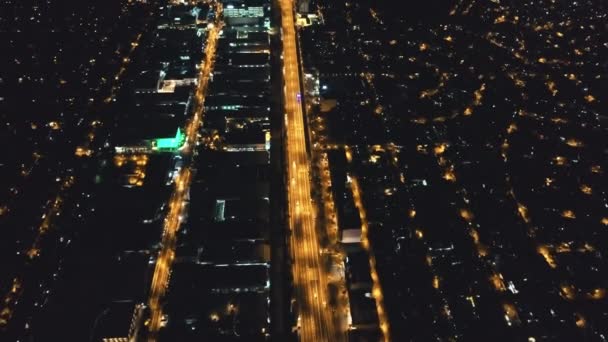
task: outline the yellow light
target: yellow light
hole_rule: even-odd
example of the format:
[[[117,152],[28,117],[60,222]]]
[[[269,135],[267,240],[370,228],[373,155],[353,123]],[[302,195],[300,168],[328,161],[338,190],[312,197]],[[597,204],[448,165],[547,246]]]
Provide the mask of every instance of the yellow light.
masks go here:
[[[470,222],[471,222],[474,216],[468,209],[460,209],[460,215],[465,221]]]
[[[373,297],[377,299],[381,298],[382,296],[380,289],[376,287],[375,286],[372,292]]]
[[[595,101],[595,97],[594,96],[589,94],[590,95],[586,95],[585,98],[585,100],[590,103],[594,102]]]
[[[574,219],[576,218],[575,213],[571,210],[564,210],[561,215],[562,217],[570,219]]]
[[[456,181],[456,176],[452,169],[448,169],[450,170],[446,170],[443,176],[444,179],[448,181],[452,182]]]
[[[588,297],[594,300],[599,300],[605,298],[606,292],[607,291],[603,288],[597,288],[588,294]]]
[[[501,15],[501,16],[495,19],[494,24],[498,24],[503,23],[507,20],[506,19],[505,15]]]
[[[408,213],[408,216],[413,219],[416,215],[416,210],[412,209],[410,209]]]
[[[480,87],[479,89],[474,92],[474,104],[475,106],[479,106],[483,97],[483,92],[484,92],[486,88],[485,83],[483,83]]]
[[[417,145],[417,151],[421,153],[426,154],[428,153],[426,147],[426,145]]]
[[[481,243],[477,245],[477,250],[479,257],[484,257],[488,255],[488,248],[482,244]]]
[[[469,233],[469,234],[473,239],[474,243],[477,244],[479,243],[479,236],[478,232],[474,229],[471,229]]]
[[[560,290],[560,295],[564,298],[568,300],[573,300],[575,297],[576,296],[575,289],[572,285],[563,284],[560,286],[561,292]]]
[[[556,248],[556,252],[559,253],[563,253],[570,252],[571,250],[570,245],[569,245],[566,243],[562,243]]]
[[[586,320],[585,319],[580,313],[576,313],[575,316],[575,323],[577,327],[581,328],[585,328],[586,324]]]
[[[52,121],[48,123],[49,127],[53,130],[58,130],[62,127],[61,126],[58,122],[54,121]]]
[[[550,80],[549,82],[548,80],[546,84],[548,89],[552,94],[554,97],[558,92],[558,91],[555,86],[556,86],[555,82],[554,82]]]
[[[20,289],[21,287],[21,283],[19,279],[18,278],[14,278],[13,280],[13,284],[11,288],[11,292],[13,293],[17,293]]]
[[[510,320],[514,320],[518,319],[518,314],[516,309],[512,304],[506,303],[504,304],[503,305],[503,309],[505,313],[505,314]]]
[[[35,258],[35,257],[39,256],[40,251],[36,248],[30,248],[27,253],[28,257],[31,259]]]
[[[580,141],[576,139],[572,138],[567,140],[566,139],[566,144],[571,147],[574,147],[579,148],[584,146],[584,144]]]
[[[556,117],[551,119],[552,122],[558,124],[563,124],[568,123],[568,120],[560,117]]]
[[[493,274],[490,278],[490,282],[491,280],[492,284],[497,291],[502,292],[506,291],[506,286],[505,288],[504,282],[501,275],[499,274]]]
[[[80,146],[76,148],[75,155],[79,157],[85,157],[91,156],[92,152],[90,149],[83,147]]]
[[[567,158],[566,158],[562,156],[556,156],[554,159],[555,164],[559,166],[563,166],[567,162]]]
[[[443,143],[439,144],[434,147],[434,151],[435,155],[439,155],[444,153],[447,147],[447,144]]]
[[[547,263],[551,268],[556,268],[557,266],[555,260],[547,247],[543,245],[542,245],[537,248],[538,253],[542,255]]]
[[[427,123],[427,119],[423,117],[419,117],[412,120],[412,121],[417,124],[425,124]]]
[[[583,194],[591,195],[592,193],[592,188],[589,186],[585,184],[582,184],[580,187],[581,192],[585,193]]]

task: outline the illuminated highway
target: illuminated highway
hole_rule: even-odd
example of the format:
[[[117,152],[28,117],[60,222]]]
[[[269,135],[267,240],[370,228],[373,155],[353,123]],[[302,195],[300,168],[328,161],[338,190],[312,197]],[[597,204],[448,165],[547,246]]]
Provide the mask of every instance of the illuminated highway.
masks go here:
[[[192,171],[190,165],[181,171],[176,178],[174,190],[169,203],[169,210],[164,222],[161,249],[158,255],[153,275],[148,303],[150,310],[150,318],[146,323],[148,330],[148,342],[157,341],[162,321],[162,303],[169,281],[176,243],[176,234],[179,229],[184,216],[185,203],[187,199],[192,178]],[[196,106],[193,117],[185,129],[186,139],[185,145],[181,150],[182,155],[188,157],[192,156],[193,147],[196,145],[197,133],[202,123],[204,100],[213,66],[218,36],[222,26],[217,19],[215,24],[209,31],[206,47],[204,63],[200,73],[198,87],[196,91]],[[216,8],[217,18],[221,17],[221,6],[218,2],[213,4]]]
[[[330,310],[327,306],[327,277],[320,261],[320,248],[315,228],[315,214],[312,203],[311,194],[311,187],[309,175],[310,167],[306,147],[304,119],[301,104],[301,95],[299,69],[296,45],[296,34],[294,25],[293,4],[291,0],[281,0],[283,52],[287,140],[286,157],[288,164],[288,172],[289,183],[288,187],[289,225],[292,231],[291,238],[291,254],[293,262],[293,278],[299,312],[298,323],[300,340],[313,342],[328,341],[336,341],[339,335],[335,328]]]

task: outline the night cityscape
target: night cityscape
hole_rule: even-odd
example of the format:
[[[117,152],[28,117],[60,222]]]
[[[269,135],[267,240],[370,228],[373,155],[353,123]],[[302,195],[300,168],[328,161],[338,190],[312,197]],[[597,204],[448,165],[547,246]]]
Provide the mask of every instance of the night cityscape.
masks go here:
[[[423,2],[358,0],[3,0],[0,6],[0,222],[0,342],[253,342],[608,341],[608,105],[608,2],[601,0],[455,0]]]

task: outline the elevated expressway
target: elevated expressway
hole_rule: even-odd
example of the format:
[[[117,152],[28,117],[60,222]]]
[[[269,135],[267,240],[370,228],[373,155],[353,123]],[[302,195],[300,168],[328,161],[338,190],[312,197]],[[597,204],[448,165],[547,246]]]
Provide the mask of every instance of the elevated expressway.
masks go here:
[[[316,216],[312,202],[310,174],[310,162],[306,147],[305,127],[300,85],[300,79],[293,6],[292,0],[280,0],[282,23],[283,58],[285,90],[286,159],[288,167],[288,200],[289,226],[291,230],[290,242],[292,262],[292,269],[296,300],[299,311],[298,323],[300,340],[307,342],[335,341],[338,336],[331,313],[327,303],[327,277],[320,259],[320,248],[315,224]]]

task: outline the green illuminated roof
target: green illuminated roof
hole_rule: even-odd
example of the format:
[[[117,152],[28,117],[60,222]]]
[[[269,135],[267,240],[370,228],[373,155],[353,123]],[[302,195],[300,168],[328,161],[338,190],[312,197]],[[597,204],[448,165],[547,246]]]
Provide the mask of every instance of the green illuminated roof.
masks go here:
[[[185,140],[185,135],[182,133],[180,128],[178,128],[175,137],[171,138],[158,138],[154,140],[155,142],[155,147],[159,149],[174,149],[178,148],[182,146]]]

